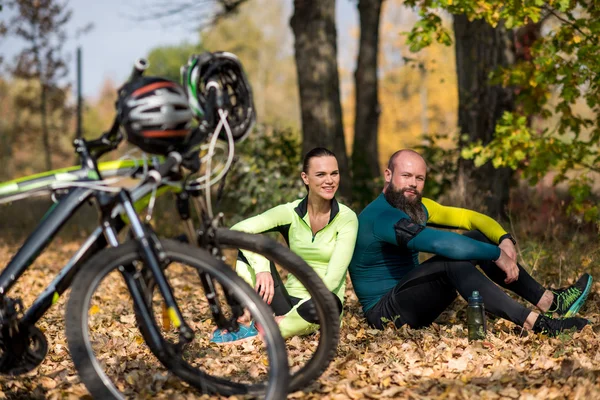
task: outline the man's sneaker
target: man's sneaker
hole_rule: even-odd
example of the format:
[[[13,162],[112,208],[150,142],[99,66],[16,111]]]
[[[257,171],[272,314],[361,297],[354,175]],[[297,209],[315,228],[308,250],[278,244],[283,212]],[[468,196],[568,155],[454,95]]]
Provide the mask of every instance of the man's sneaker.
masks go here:
[[[542,333],[552,337],[559,335],[562,331],[581,331],[589,322],[588,320],[578,317],[573,317],[561,319],[553,319],[543,315],[539,315],[533,327],[533,331],[537,333]]]
[[[584,273],[578,280],[576,283],[566,288],[556,289],[550,289],[554,295],[554,299],[551,307],[548,311],[548,314],[556,313],[560,316],[571,317],[575,315],[583,305],[591,289],[593,279],[588,273]]]
[[[250,339],[254,338],[258,335],[258,331],[255,325],[254,320],[247,326],[243,324],[239,324],[239,331],[234,332],[218,329],[214,331],[213,336],[210,340],[212,343],[221,344],[229,344],[239,342]]]

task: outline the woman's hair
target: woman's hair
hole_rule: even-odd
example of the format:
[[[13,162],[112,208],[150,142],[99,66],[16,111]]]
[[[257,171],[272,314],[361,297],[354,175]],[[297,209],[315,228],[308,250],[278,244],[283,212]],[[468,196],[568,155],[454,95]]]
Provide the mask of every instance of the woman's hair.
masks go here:
[[[311,159],[317,157],[329,156],[333,157],[337,159],[337,158],[333,152],[325,148],[321,147],[316,147],[311,150],[304,155],[303,163],[302,172],[308,173],[308,169],[309,165]],[[305,183],[305,187],[308,193],[309,187]]]
[[[337,158],[333,152],[325,148],[321,147],[316,147],[311,150],[304,155],[303,163],[302,172],[307,173],[308,171],[309,163],[312,158],[316,157],[331,156],[337,159]]]

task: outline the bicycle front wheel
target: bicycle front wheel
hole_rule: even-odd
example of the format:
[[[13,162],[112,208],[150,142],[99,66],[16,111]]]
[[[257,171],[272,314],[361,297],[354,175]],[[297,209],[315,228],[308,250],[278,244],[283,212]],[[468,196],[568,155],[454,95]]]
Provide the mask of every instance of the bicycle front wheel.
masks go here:
[[[174,337],[168,341],[163,339],[154,318],[144,318],[143,315],[153,315],[152,304],[147,301],[146,283],[152,280],[137,251],[137,242],[128,242],[116,248],[103,250],[90,259],[75,279],[66,312],[66,329],[69,348],[77,370],[83,383],[95,398],[122,398],[141,395],[154,396],[161,390],[187,389],[173,382],[152,356],[153,352],[171,372],[185,379],[193,368],[194,385],[206,393],[222,393],[224,387],[233,392],[244,393],[246,386],[233,381],[251,382],[253,378],[268,383],[265,397],[271,399],[285,398],[287,394],[289,374],[285,345],[269,309],[252,289],[223,263],[203,250],[169,240],[160,239],[165,258],[165,267],[169,272],[167,278],[186,322],[195,332],[193,341],[181,346]],[[209,342],[214,325],[206,296],[197,296],[200,300],[193,302],[186,299],[190,291],[202,292],[202,285],[192,283],[203,274],[208,274],[212,279],[221,309],[226,317],[235,318],[234,307],[242,307],[261,327],[262,340],[256,339],[247,343],[245,349],[227,357],[219,354]],[[195,355],[196,365],[180,362],[189,352]],[[221,377],[207,376],[199,371],[200,365],[214,373],[220,372]],[[152,354],[143,344],[147,338]],[[166,312],[164,321],[170,320]],[[136,328],[136,319],[139,324],[139,332]]]
[[[247,233],[224,228],[216,229],[215,241],[220,247],[245,250],[259,254],[274,262],[285,271],[293,275],[307,290],[313,302],[319,322],[317,347],[312,351],[312,357],[307,360],[302,360],[290,365],[291,373],[289,388],[290,392],[303,389],[319,377],[327,368],[335,356],[339,339],[340,329],[340,316],[336,299],[334,294],[328,290],[323,281],[314,270],[299,256],[287,247],[264,235]]]
[[[238,249],[250,251],[261,255],[274,262],[285,271],[294,275],[297,279],[306,289],[312,299],[319,322],[317,334],[302,343],[302,356],[293,357],[290,366],[290,392],[304,389],[311,383],[320,377],[334,358],[339,340],[340,319],[337,302],[334,294],[329,291],[320,277],[304,260],[287,247],[266,236],[236,231],[225,228],[220,228],[215,231],[214,243],[223,249]],[[264,395],[267,385],[258,383],[249,386],[242,383],[234,387],[219,383],[213,372],[208,370],[202,370],[197,362],[189,359],[184,359],[186,375],[177,375],[192,385],[197,386],[206,379],[206,375],[211,375],[208,379],[212,381],[220,393],[226,395],[248,393],[258,396]],[[155,285],[150,285],[149,290],[155,298],[158,292]],[[154,318],[160,318],[160,310],[154,308]],[[289,346],[296,346],[292,340]],[[169,337],[163,332],[163,338]]]

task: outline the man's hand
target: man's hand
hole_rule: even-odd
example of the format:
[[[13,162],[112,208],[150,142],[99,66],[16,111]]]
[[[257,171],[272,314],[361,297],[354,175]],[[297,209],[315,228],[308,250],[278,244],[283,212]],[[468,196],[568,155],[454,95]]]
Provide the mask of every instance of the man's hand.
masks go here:
[[[501,254],[499,258],[495,262],[500,269],[505,272],[507,277],[504,281],[507,284],[514,282],[518,279],[519,271],[515,260],[511,259],[501,248]]]
[[[262,298],[267,304],[271,304],[274,294],[274,282],[270,272],[260,272],[256,274],[256,283],[255,290]]]
[[[506,253],[510,258],[516,262],[517,260],[517,254],[516,249],[513,243],[510,239],[507,238],[502,241],[499,245],[500,249]]]

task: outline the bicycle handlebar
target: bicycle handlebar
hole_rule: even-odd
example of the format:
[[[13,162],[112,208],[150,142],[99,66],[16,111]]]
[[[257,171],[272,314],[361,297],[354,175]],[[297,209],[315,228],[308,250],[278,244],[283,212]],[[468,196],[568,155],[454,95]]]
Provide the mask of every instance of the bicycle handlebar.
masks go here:
[[[211,77],[208,81],[205,88],[208,92],[207,97],[206,110],[206,114],[211,120],[210,122],[212,127],[216,126],[217,120],[218,120],[217,115],[215,111],[223,108],[223,93],[220,85],[217,78]]]
[[[174,167],[178,167],[182,162],[183,158],[181,154],[177,152],[171,152],[168,156],[164,163],[160,164],[158,168],[153,170],[149,171],[147,176],[140,186],[144,184],[152,181],[157,184],[161,182],[164,177],[168,176],[170,172]]]
[[[144,71],[149,67],[149,65],[148,61],[144,58],[140,58],[135,61],[133,69],[129,79],[128,79],[127,83],[135,80],[142,76]]]

